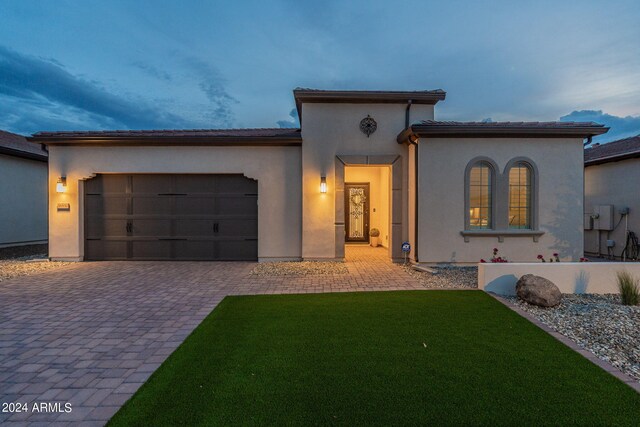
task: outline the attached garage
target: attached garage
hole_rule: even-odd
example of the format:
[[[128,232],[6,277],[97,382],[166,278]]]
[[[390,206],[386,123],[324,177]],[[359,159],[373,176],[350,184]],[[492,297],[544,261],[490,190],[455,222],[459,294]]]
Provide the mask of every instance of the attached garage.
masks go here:
[[[239,174],[100,174],[84,183],[85,260],[258,260],[258,182]]]

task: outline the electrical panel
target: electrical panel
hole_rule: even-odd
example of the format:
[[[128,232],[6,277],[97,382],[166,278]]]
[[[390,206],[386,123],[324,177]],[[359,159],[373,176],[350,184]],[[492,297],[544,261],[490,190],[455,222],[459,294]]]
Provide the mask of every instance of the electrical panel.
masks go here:
[[[584,215],[584,230],[593,230],[593,224],[594,220],[593,219],[592,214],[586,213]]]
[[[611,231],[614,227],[614,205],[598,205],[594,207],[594,229],[599,230]]]

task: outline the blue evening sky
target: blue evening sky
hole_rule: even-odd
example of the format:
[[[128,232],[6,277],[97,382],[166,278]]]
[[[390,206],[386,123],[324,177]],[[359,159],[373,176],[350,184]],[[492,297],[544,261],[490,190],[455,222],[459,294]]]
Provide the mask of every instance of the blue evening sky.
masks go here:
[[[613,126],[602,142],[640,133],[640,1],[361,1],[239,1],[1,0],[0,5],[0,129],[26,134],[42,130],[255,127],[297,126],[291,90],[297,86],[326,89],[413,90],[442,88],[448,92],[447,99],[436,107],[437,120],[594,120]]]

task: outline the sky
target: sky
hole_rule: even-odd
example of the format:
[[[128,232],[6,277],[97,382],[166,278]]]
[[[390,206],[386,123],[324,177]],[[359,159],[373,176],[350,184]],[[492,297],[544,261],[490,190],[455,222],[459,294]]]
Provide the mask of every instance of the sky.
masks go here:
[[[448,98],[436,106],[436,120],[551,121],[596,121],[612,127],[609,133],[597,139],[606,142],[640,133],[640,0],[526,1],[321,1],[291,0],[248,1],[80,0],[0,0],[0,129],[27,135],[46,130],[290,127],[299,126],[291,89],[302,87],[325,89],[399,90],[445,89]]]

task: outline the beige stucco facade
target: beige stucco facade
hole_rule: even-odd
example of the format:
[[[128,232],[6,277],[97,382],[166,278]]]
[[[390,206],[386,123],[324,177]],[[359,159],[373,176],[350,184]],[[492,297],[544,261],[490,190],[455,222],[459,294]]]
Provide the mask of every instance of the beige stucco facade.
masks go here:
[[[47,239],[47,191],[46,187],[47,177],[47,162],[39,161],[8,155],[0,154],[0,195],[2,195],[2,206],[0,210],[0,247],[44,243]]]
[[[343,260],[345,241],[345,183],[370,183],[369,226],[380,230],[380,241],[393,261],[403,261],[402,243],[411,243],[410,261],[427,264],[451,263],[472,264],[489,257],[494,246],[511,261],[534,262],[538,253],[547,257],[557,252],[564,261],[578,260],[583,254],[583,167],[582,138],[607,131],[595,124],[482,123],[434,122],[434,105],[444,98],[444,91],[396,92],[320,91],[299,89],[294,92],[302,126],[288,133],[277,129],[190,131],[138,133],[54,133],[32,138],[50,145],[49,196],[50,256],[55,259],[83,259],[84,235],[83,181],[99,174],[240,174],[258,181],[258,260]],[[532,165],[534,193],[530,208],[533,220],[529,229],[514,230],[499,220],[491,230],[467,230],[467,193],[466,174],[471,162],[486,158],[494,165],[497,176],[507,175],[509,165],[518,159]],[[509,183],[503,178],[493,192],[497,211],[506,213]],[[66,175],[68,191],[56,193],[56,180]],[[376,120],[373,132],[361,127],[365,118]],[[58,203],[70,203],[70,211],[58,210]],[[321,191],[321,181],[326,183],[326,192]]]
[[[409,180],[407,147],[396,142],[397,135],[405,128],[406,104],[350,104],[310,103],[303,105],[301,126],[303,139],[302,154],[303,181],[302,185],[303,215],[302,257],[306,259],[330,259],[343,258],[336,250],[336,236],[344,232],[344,227],[335,223],[336,207],[340,208],[344,181],[344,176],[336,173],[336,157],[360,156],[349,160],[361,164],[387,166],[398,156],[400,165],[396,173],[400,174],[400,181],[395,187],[395,200],[391,194],[391,212],[395,203],[399,218],[391,218],[389,233],[392,242],[394,234],[397,240],[406,241],[409,236],[409,197],[408,190]],[[410,121],[433,119],[434,110],[433,105],[414,105],[410,111]],[[358,129],[361,120],[369,115],[377,121],[377,131],[368,137]],[[318,190],[321,176],[326,176],[328,187],[327,194],[320,194]],[[391,257],[399,259],[400,255],[396,253]]]
[[[418,255],[420,263],[477,263],[482,258],[489,259],[493,248],[499,248],[500,254],[511,261],[536,262],[537,253],[550,257],[552,253],[559,253],[561,260],[575,261],[582,257],[582,219],[583,189],[582,140],[577,138],[426,138],[419,142],[419,183],[420,201]],[[465,169],[471,160],[480,157],[489,158],[495,162],[500,173],[504,173],[508,162],[515,158],[526,158],[537,168],[537,201],[538,229],[544,233],[537,237],[512,234],[507,230],[496,230],[496,236],[474,236],[466,238],[460,234],[465,228]],[[507,203],[507,188],[495,188],[494,193],[498,205]]]
[[[50,257],[54,259],[83,260],[84,252],[82,183],[96,174],[123,173],[162,173],[177,174],[200,173],[240,174],[258,181],[258,257],[263,261],[300,259],[301,247],[301,176],[299,147],[204,147],[190,146],[116,147],[112,146],[96,147],[77,147],[51,146],[49,172],[49,203]],[[56,192],[56,183],[59,176],[67,176],[67,191],[63,193]],[[70,211],[57,211],[57,203],[70,203]]]
[[[584,249],[586,253],[607,256],[606,240],[615,240],[615,245],[612,249],[613,254],[616,258],[620,258],[626,242],[625,225],[631,231],[640,234],[640,196],[637,185],[631,184],[640,182],[640,160],[636,158],[618,161],[589,166],[585,168],[585,199],[584,210],[587,220],[596,210],[598,205],[613,205],[613,216],[612,221],[615,229],[599,231],[595,229],[585,230],[584,237]],[[620,208],[629,208],[629,215],[623,219],[619,213]]]

